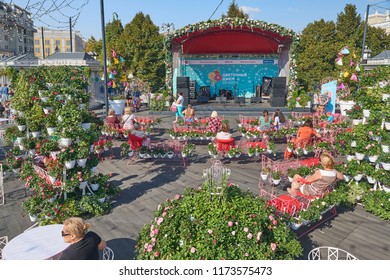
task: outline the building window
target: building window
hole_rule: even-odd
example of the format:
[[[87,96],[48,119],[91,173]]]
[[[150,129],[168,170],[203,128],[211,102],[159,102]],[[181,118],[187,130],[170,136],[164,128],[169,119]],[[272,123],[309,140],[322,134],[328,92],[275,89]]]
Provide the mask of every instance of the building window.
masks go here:
[[[60,40],[56,40],[55,43],[56,46],[60,46],[61,44]]]
[[[45,40],[45,45],[50,45],[50,40]]]
[[[34,48],[34,52],[36,53],[40,53],[40,48]]]
[[[26,44],[27,43],[27,39],[25,37],[24,39],[24,43]]]
[[[27,47],[24,47],[24,52],[27,53]]]
[[[23,47],[21,46],[19,46],[19,52],[22,52],[23,51]]]
[[[70,46],[70,40],[66,40],[66,46]]]
[[[48,55],[50,54],[50,48],[45,48],[45,54]]]
[[[70,52],[70,48],[66,48],[66,52]]]
[[[19,26],[18,31],[18,33],[22,33],[22,30]]]
[[[4,35],[4,40],[6,41],[10,40],[9,39],[8,35]]]
[[[8,45],[5,45],[4,48],[7,49],[8,49]]]
[[[40,40],[34,40],[34,44],[36,45],[40,45]]]

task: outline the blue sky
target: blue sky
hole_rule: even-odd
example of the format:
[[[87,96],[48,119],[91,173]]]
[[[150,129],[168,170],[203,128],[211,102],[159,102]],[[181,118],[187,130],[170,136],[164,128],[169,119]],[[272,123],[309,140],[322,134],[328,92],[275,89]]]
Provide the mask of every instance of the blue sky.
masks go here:
[[[359,14],[363,18],[368,4],[376,6],[370,6],[370,14],[377,9],[383,13],[385,8],[390,8],[390,1],[376,0],[328,0],[324,1],[310,0],[236,0],[236,2],[252,19],[261,20],[271,23],[275,23],[300,33],[310,22],[322,19],[335,21],[338,13],[342,12],[346,4],[351,3],[356,5]],[[209,19],[219,19],[223,13],[227,13],[228,7],[232,0],[197,0],[193,1],[179,0],[104,0],[105,18],[106,23],[111,20],[115,12],[124,25],[132,20],[136,13],[141,11],[150,16],[155,25],[160,26],[164,23],[173,23],[176,29],[182,28],[186,25]],[[65,26],[69,20],[65,17],[78,13],[77,8],[86,3],[80,10],[80,15],[76,22],[74,29],[80,31],[83,37],[87,39],[92,35],[96,38],[101,38],[100,0],[73,0],[72,8],[66,7],[59,12],[41,16],[33,23],[37,26],[43,26],[47,23],[49,28]],[[43,1],[33,0],[18,0],[12,1],[23,8],[28,3],[38,3]],[[46,1],[46,5],[51,5],[56,0]],[[36,5],[32,11],[35,15],[38,9]],[[212,14],[221,2],[222,3],[213,15]],[[46,6],[46,11],[53,7]]]

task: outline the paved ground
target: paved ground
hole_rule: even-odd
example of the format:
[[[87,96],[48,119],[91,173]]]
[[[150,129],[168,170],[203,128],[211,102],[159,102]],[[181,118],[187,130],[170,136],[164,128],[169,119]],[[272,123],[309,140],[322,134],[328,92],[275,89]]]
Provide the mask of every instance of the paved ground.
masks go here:
[[[161,202],[183,191],[187,186],[200,186],[203,169],[210,167],[210,158],[207,154],[207,145],[197,145],[196,156],[191,158],[188,166],[184,169],[178,160],[145,160],[137,164],[127,165],[127,160],[119,157],[119,149],[120,141],[115,144],[114,152],[115,157],[100,164],[97,170],[103,173],[113,173],[112,183],[119,186],[122,190],[115,203],[113,211],[107,215],[89,220],[92,225],[92,229],[101,235],[115,252],[115,259],[132,259],[134,255],[134,246],[142,226],[152,220],[154,211]],[[310,249],[319,246],[332,246],[341,248],[350,252],[360,259],[390,259],[390,223],[378,219],[364,210],[361,206],[357,206],[353,211],[349,209],[338,209],[339,215],[300,239],[305,250],[302,258],[306,258]],[[22,217],[20,205],[26,195],[22,181],[16,180],[5,181],[6,204],[0,207],[0,236],[8,235],[11,239],[22,232],[32,224],[27,217]],[[237,184],[244,189],[248,189],[255,194],[259,193],[258,186],[261,160],[239,160],[232,161],[224,160],[225,167],[232,169],[231,181]],[[162,121],[161,126],[151,138],[156,139],[167,139],[168,135],[164,131],[172,127],[173,115],[161,115]],[[237,116],[230,116],[231,126],[235,129]],[[283,145],[279,145],[276,159],[281,159]],[[234,136],[238,138],[240,133],[234,132]],[[147,112],[142,112],[138,114],[147,114]],[[283,188],[278,191],[283,192]]]

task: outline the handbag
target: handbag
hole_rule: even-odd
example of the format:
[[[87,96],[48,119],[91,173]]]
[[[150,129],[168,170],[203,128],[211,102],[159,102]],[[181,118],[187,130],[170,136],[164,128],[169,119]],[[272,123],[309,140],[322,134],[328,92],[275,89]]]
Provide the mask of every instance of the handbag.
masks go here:
[[[170,109],[172,112],[176,112],[177,110],[176,104],[174,103],[173,102],[170,108]]]

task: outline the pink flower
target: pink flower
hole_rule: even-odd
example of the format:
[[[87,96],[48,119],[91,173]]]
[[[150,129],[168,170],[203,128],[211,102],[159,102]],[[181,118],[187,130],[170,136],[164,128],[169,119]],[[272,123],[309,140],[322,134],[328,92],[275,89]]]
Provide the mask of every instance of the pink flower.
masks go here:
[[[248,232],[249,230],[246,226],[244,229],[245,232]]]
[[[275,251],[277,246],[276,243],[271,243],[270,246],[272,251]]]
[[[233,222],[231,221],[229,221],[228,224],[229,227],[232,227],[233,226]]]
[[[147,248],[147,252],[151,252],[153,250],[153,246],[151,245],[150,244]]]
[[[272,221],[273,225],[277,225],[277,220],[274,220]]]
[[[175,196],[176,201],[178,199],[180,199],[181,195],[177,194]]]
[[[247,236],[248,239],[252,239],[253,236],[250,232]]]
[[[168,212],[163,212],[162,215],[162,217],[166,217],[165,216],[167,213]]]
[[[190,251],[191,253],[195,253],[196,252],[196,248],[195,247],[191,247]]]
[[[233,231],[231,233],[234,237],[236,233],[237,232]]]
[[[256,240],[259,241],[261,237],[262,233],[263,232],[259,232],[258,231]]]
[[[274,220],[274,217],[271,215],[269,215],[269,218],[270,220]]]
[[[154,231],[151,231],[150,233],[150,237],[153,237],[155,235]]]
[[[145,243],[144,246],[145,250],[149,245],[148,243]]]
[[[213,230],[209,229],[208,232],[210,234],[214,233],[213,232]]]
[[[159,219],[158,217],[157,224],[158,225],[160,225],[163,221],[164,220],[161,216]]]
[[[156,227],[154,230],[155,235],[157,235],[159,231],[158,227],[157,229]]]
[[[245,256],[248,257],[250,255],[247,253],[245,253]]]
[[[154,254],[155,257],[159,257],[160,254],[157,250]]]

